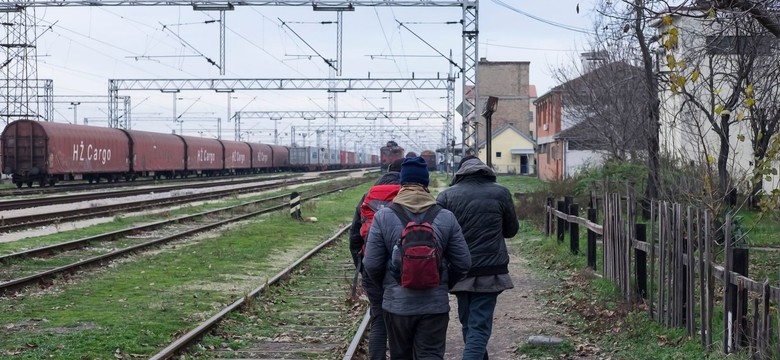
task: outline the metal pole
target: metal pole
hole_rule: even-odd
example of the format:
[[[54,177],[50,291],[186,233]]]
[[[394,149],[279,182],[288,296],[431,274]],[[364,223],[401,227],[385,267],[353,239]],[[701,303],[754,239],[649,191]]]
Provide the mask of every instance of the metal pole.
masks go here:
[[[78,124],[77,107],[82,103],[80,102],[72,102],[70,103],[73,107],[74,112],[73,123],[74,124]]]

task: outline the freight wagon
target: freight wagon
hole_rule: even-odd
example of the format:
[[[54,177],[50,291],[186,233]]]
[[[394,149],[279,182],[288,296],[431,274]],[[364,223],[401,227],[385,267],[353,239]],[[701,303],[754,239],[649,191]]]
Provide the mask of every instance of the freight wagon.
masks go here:
[[[11,175],[12,181],[20,188],[23,184],[53,185],[59,180],[86,180],[91,183],[103,181],[134,180],[138,177],[169,178],[196,176],[208,176],[296,170],[305,171],[318,171],[343,167],[350,168],[357,166],[357,158],[353,152],[346,152],[343,162],[339,157],[339,151],[312,147],[290,149],[285,146],[243,142],[140,131],[27,120],[17,120],[8,124],[0,136],[0,162],[3,175]]]

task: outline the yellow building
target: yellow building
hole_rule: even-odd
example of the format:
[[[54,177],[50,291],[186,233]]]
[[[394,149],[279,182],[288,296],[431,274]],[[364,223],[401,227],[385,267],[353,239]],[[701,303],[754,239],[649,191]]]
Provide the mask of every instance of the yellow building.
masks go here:
[[[493,168],[497,174],[508,174],[531,175],[535,174],[535,141],[529,136],[512,125],[506,125],[493,132],[491,147],[491,151],[492,155],[491,159]],[[485,142],[482,142],[479,147],[479,157],[483,162],[487,163],[486,159]]]

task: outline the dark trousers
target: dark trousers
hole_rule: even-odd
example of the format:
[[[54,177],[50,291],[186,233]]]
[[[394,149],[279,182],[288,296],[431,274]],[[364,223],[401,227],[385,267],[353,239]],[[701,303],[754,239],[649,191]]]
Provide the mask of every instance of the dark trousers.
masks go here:
[[[438,314],[405,316],[384,312],[385,323],[387,327],[391,360],[443,360],[446,347],[446,335],[449,318],[448,313]]]
[[[487,345],[492,332],[492,321],[497,299],[499,292],[487,293],[465,292],[456,292],[456,296],[458,303],[458,312],[459,320],[462,326],[462,332],[464,343],[463,360],[488,360]]]
[[[383,294],[383,290],[378,286],[363,272],[363,287],[369,300],[370,312],[370,327],[368,347],[369,360],[386,360],[387,338],[387,332],[383,316],[382,304]]]

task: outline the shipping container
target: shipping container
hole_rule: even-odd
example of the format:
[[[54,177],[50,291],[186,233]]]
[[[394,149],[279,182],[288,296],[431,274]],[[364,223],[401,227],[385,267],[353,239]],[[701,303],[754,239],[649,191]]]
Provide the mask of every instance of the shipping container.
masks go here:
[[[251,158],[252,156],[250,147],[247,143],[227,140],[219,140],[222,144],[224,148],[224,156],[225,172],[229,174],[245,174],[251,172]]]
[[[224,151],[222,143],[218,140],[214,139],[186,136],[179,136],[184,140],[187,154],[186,159],[186,166],[187,172],[191,175],[217,175],[221,173],[224,167]]]
[[[327,168],[327,155],[317,147],[294,147],[289,149],[290,155],[289,157],[290,161],[290,166],[297,171],[309,171],[322,170]]]
[[[285,146],[279,145],[268,145],[272,151],[272,163],[275,171],[285,171],[289,169],[290,163],[290,155],[289,148]]]
[[[54,183],[58,180],[71,180],[86,179],[91,182],[103,179],[117,181],[119,177],[129,175],[129,139],[123,131],[118,129],[27,120],[17,120],[8,124],[2,134],[4,172],[11,175],[14,183],[20,186],[24,183],[31,187],[35,181],[41,185]]]
[[[273,154],[274,152],[270,146],[265,144],[257,143],[248,143],[251,149],[252,153],[252,167],[255,172],[269,172],[273,170]]]
[[[162,177],[171,178],[182,175],[185,170],[185,145],[183,140],[179,137],[175,135],[133,130],[123,130],[128,136],[130,140],[131,155],[132,159],[131,166],[132,177],[141,176],[151,176],[157,179]]]

